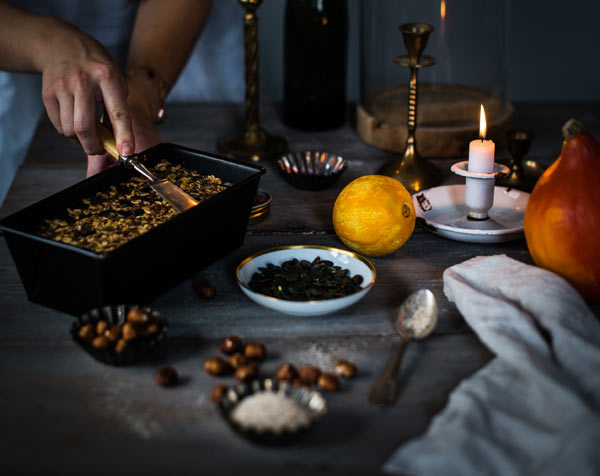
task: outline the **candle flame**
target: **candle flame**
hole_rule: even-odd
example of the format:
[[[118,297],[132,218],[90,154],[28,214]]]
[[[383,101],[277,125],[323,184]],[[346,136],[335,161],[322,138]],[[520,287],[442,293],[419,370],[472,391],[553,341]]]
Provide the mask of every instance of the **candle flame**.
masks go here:
[[[481,104],[480,115],[480,130],[479,135],[482,140],[485,139],[487,130],[487,125],[484,107]]]
[[[441,20],[444,20],[446,15],[446,4],[445,0],[441,0],[440,9],[440,14]]]

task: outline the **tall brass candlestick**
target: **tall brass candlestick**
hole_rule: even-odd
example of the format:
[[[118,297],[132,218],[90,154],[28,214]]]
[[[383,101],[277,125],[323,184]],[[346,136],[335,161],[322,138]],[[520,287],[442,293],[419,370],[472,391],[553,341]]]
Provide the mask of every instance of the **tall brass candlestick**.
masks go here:
[[[418,87],[417,74],[419,68],[430,66],[435,63],[435,59],[429,56],[421,55],[426,46],[429,35],[433,30],[432,26],[426,24],[410,23],[401,25],[399,28],[403,35],[404,42],[409,54],[395,58],[396,63],[410,68],[411,72],[409,85],[407,125],[408,133],[405,149],[401,157],[387,163],[380,169],[379,173],[393,178],[401,182],[411,191],[418,191],[438,185],[442,182],[442,172],[436,167],[418,154],[416,143],[416,127]]]
[[[238,0],[245,11],[244,20],[245,72],[245,87],[246,91],[245,104],[245,129],[241,132],[221,138],[217,143],[218,151],[232,158],[246,160],[257,161],[283,154],[287,148],[287,142],[281,137],[269,135],[259,124],[259,79],[258,30],[258,18],[255,12],[263,0]]]

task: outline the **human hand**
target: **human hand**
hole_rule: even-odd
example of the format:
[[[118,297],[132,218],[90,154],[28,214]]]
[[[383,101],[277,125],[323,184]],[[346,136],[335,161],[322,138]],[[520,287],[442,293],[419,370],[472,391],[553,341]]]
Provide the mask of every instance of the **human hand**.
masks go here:
[[[162,142],[162,140],[153,124],[144,123],[139,121],[133,115],[132,122],[136,146],[135,153],[141,152],[149,148]],[[107,153],[103,153],[96,155],[88,155],[88,161],[86,177],[89,177],[102,171],[115,164],[117,160]]]
[[[101,153],[102,149],[96,130],[96,102],[102,102],[113,129],[119,154],[126,156],[131,155],[135,149],[134,132],[127,97],[127,84],[118,66],[108,52],[99,42],[65,22],[57,21],[55,34],[51,35],[52,39],[40,56],[40,68],[42,72],[42,97],[48,116],[58,132],[75,141],[79,142],[86,153],[92,155]]]
[[[139,153],[149,148],[162,142],[162,140],[156,129],[155,120],[156,114],[153,112],[157,109],[159,102],[156,98],[156,93],[154,85],[145,78],[134,75],[127,78],[129,94],[127,99],[132,121],[134,137],[135,137],[135,153]],[[113,165],[117,160],[106,153],[97,155],[88,155],[88,164],[86,177],[93,175]]]

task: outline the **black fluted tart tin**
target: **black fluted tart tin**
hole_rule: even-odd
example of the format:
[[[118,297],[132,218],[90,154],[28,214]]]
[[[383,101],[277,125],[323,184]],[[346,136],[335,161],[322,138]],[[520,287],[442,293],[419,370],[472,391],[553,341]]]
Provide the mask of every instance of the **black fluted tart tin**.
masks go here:
[[[94,359],[107,365],[120,366],[132,365],[141,361],[165,338],[167,327],[167,321],[158,312],[146,307],[131,305],[113,305],[93,309],[79,317],[71,326],[71,335],[74,341],[78,344]],[[117,351],[114,342],[105,348],[95,348],[91,341],[87,341],[79,336],[79,332],[84,325],[89,324],[96,326],[100,320],[106,321],[108,325],[123,324],[127,322],[127,314],[133,307],[138,307],[150,316],[151,322],[157,324],[157,332],[150,335],[141,335],[127,342],[126,347],[121,351]]]
[[[278,159],[277,163],[279,167],[279,171],[288,183],[297,188],[305,190],[320,190],[325,189],[333,185],[339,178],[347,167],[348,163],[339,155],[326,152],[325,151],[308,151],[289,153]]]
[[[55,216],[80,203],[82,199],[130,178],[137,173],[122,166],[115,166],[84,180],[3,219],[0,225],[29,300],[36,303],[73,315],[80,315],[93,308],[122,303],[145,303],[242,245],[260,177],[265,171],[262,167],[233,160],[165,142],[143,152],[146,164],[151,165],[162,159],[208,175],[214,175],[228,185],[227,189],[117,248],[107,253],[98,253],[41,237],[35,234],[43,220]]]

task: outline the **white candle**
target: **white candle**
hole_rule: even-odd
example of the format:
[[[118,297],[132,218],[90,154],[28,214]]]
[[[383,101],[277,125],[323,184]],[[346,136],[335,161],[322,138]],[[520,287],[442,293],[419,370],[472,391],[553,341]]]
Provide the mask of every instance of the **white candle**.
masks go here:
[[[491,140],[485,140],[485,136],[487,127],[484,108],[481,104],[480,117],[480,139],[477,139],[470,142],[468,164],[468,171],[477,172],[489,173],[493,172],[494,166],[495,143]]]

